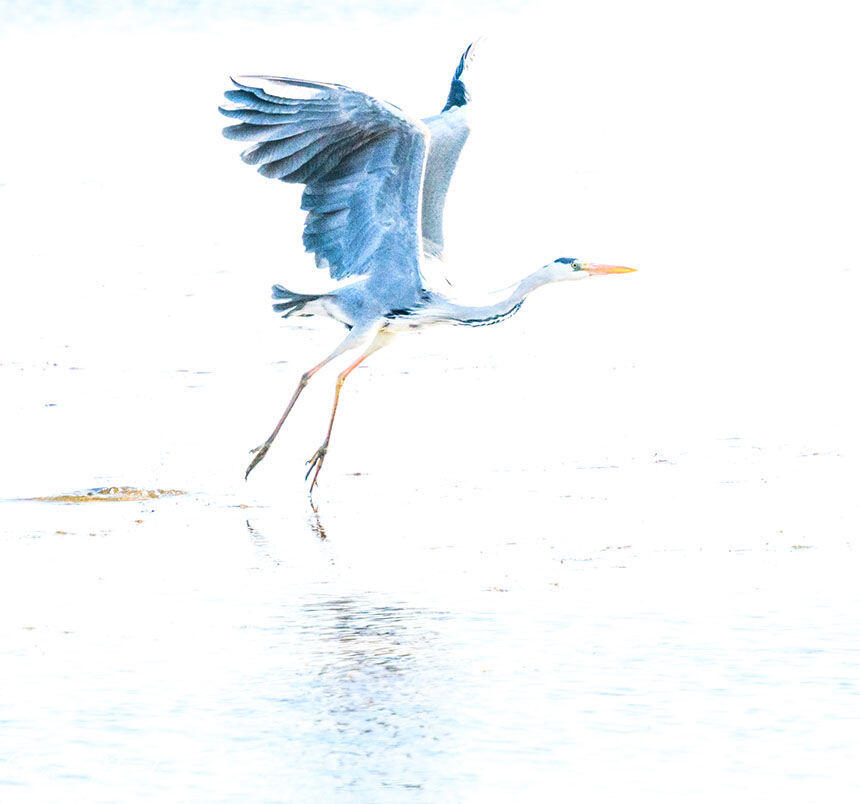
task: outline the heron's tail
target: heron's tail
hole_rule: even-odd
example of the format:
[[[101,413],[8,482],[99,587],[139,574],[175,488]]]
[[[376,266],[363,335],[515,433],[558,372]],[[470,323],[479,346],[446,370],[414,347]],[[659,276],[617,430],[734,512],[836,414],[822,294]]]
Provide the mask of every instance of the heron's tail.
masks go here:
[[[474,57],[476,48],[483,38],[483,36],[469,45],[462,54],[456,68],[450,88],[449,95],[442,112],[447,111],[451,108],[465,106],[471,98],[466,82],[468,69]]]
[[[272,286],[272,299],[281,301],[272,305],[275,312],[282,314],[282,317],[286,318],[300,311],[310,302],[315,301],[320,298],[322,294],[302,294],[293,292],[277,284]]]

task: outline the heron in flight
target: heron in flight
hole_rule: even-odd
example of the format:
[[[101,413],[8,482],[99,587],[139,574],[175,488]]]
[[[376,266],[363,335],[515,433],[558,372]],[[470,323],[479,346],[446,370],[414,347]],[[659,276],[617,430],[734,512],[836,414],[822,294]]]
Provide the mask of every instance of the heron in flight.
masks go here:
[[[265,456],[309,380],[327,364],[348,351],[362,349],[361,354],[338,375],[329,426],[324,441],[308,462],[312,493],[329,447],[340,392],[348,375],[370,355],[390,342],[396,333],[444,322],[470,326],[493,325],[517,313],[528,293],[548,283],[636,270],[619,266],[590,263],[562,256],[525,277],[505,300],[484,306],[463,306],[428,288],[421,271],[425,259],[441,258],[443,251],[443,207],[455,165],[469,134],[467,81],[475,43],[463,52],[456,67],[446,103],[440,113],[418,121],[395,106],[342,85],[271,76],[244,76],[231,79],[235,87],[225,92],[228,103],[219,108],[224,115],[240,122],[222,130],[227,138],[252,143],[240,156],[265,177],[304,185],[301,208],[307,211],[303,234],[304,247],[335,280],[352,280],[327,293],[297,293],[279,285],[273,285],[274,310],[285,318],[295,314],[328,316],[345,325],[349,333],[329,355],[305,372],[269,438],[254,450],[245,478]]]

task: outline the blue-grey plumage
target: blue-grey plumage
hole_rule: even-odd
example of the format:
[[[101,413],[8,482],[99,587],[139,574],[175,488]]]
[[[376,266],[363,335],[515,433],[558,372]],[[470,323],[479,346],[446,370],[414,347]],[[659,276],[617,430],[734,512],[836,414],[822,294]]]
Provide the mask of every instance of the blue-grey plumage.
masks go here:
[[[444,249],[443,228],[444,204],[456,164],[470,132],[467,105],[471,96],[466,87],[468,69],[474,59],[477,43],[472,43],[464,51],[455,70],[447,102],[439,114],[423,119],[430,133],[429,149],[426,163],[422,202],[422,236],[425,256],[441,257]]]
[[[314,254],[317,267],[326,268],[334,279],[354,279],[325,294],[297,293],[277,284],[273,288],[274,310],[285,317],[297,314],[326,315],[344,324],[350,332],[330,355],[303,374],[296,391],[270,437],[256,450],[245,478],[267,452],[309,379],[325,365],[349,350],[365,347],[363,354],[339,375],[326,439],[309,462],[313,490],[326,455],[341,388],[348,374],[368,356],[389,342],[395,333],[444,322],[476,326],[498,323],[518,311],[527,293],[548,282],[579,278],[595,273],[618,273],[633,270],[585,263],[569,258],[558,259],[525,278],[506,300],[481,307],[460,306],[425,287],[421,269],[423,259],[442,257],[444,206],[452,175],[468,135],[468,71],[476,50],[473,43],[463,52],[456,67],[445,106],[439,114],[417,121],[395,106],[339,84],[270,76],[232,78],[235,88],[224,92],[229,104],[219,108],[224,115],[238,122],[224,129],[224,136],[251,144],[240,156],[263,176],[305,185],[300,207],[307,212],[302,239],[306,250]]]

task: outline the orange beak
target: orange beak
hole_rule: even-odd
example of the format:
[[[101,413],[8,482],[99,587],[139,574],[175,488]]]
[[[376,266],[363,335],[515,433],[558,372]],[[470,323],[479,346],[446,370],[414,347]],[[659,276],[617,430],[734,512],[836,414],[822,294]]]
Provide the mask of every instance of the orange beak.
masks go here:
[[[638,269],[621,266],[604,264],[587,263],[583,263],[583,269],[592,275],[599,275],[620,274],[634,272]]]

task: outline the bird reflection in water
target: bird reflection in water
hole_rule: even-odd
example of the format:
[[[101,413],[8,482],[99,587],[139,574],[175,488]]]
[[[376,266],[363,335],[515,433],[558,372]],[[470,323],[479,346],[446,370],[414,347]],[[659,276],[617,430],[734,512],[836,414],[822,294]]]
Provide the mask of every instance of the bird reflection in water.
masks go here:
[[[257,551],[275,564],[274,570],[283,581],[272,586],[280,597],[266,603],[271,614],[258,624],[273,654],[284,657],[277,670],[256,681],[264,690],[266,718],[286,757],[297,751],[306,765],[322,764],[330,783],[353,796],[377,788],[380,783],[394,790],[420,788],[429,793],[441,779],[459,774],[460,761],[452,735],[456,728],[456,707],[451,694],[451,679],[457,675],[448,660],[450,653],[434,624],[448,618],[447,613],[393,603],[378,593],[351,596],[319,594],[339,581],[329,575],[309,579],[306,563],[301,568],[291,561],[278,562],[272,555],[278,553],[262,532],[248,522],[248,532]],[[318,546],[329,545],[318,512],[307,520]]]
[[[262,532],[251,524],[250,520],[246,519],[245,523],[252,542],[261,554],[265,556],[268,560],[276,565],[280,565],[281,561],[272,555],[268,540]],[[318,538],[323,541],[328,538],[325,528],[319,515],[318,507],[311,505],[311,513],[307,521],[311,531]]]
[[[249,533],[252,542],[259,553],[270,563],[280,567],[281,561],[272,555],[268,541],[262,533],[251,525],[250,521],[246,519],[245,523]]]
[[[427,750],[427,743],[443,743],[447,736],[440,708],[445,700],[438,683],[428,683],[426,668],[437,664],[426,659],[434,653],[434,634],[425,628],[430,612],[391,605],[381,605],[345,598],[315,601],[304,606],[306,635],[319,640],[318,692],[322,705],[318,725],[327,732],[335,754],[358,750],[363,766],[354,770],[363,777],[370,771],[403,786],[420,786],[428,777],[427,768],[414,767],[414,757],[424,757],[423,762],[437,762],[439,749]]]
[[[308,522],[313,533],[322,540],[327,539],[327,534],[319,516],[319,510],[317,506],[312,503],[311,506],[311,514],[308,519]]]

